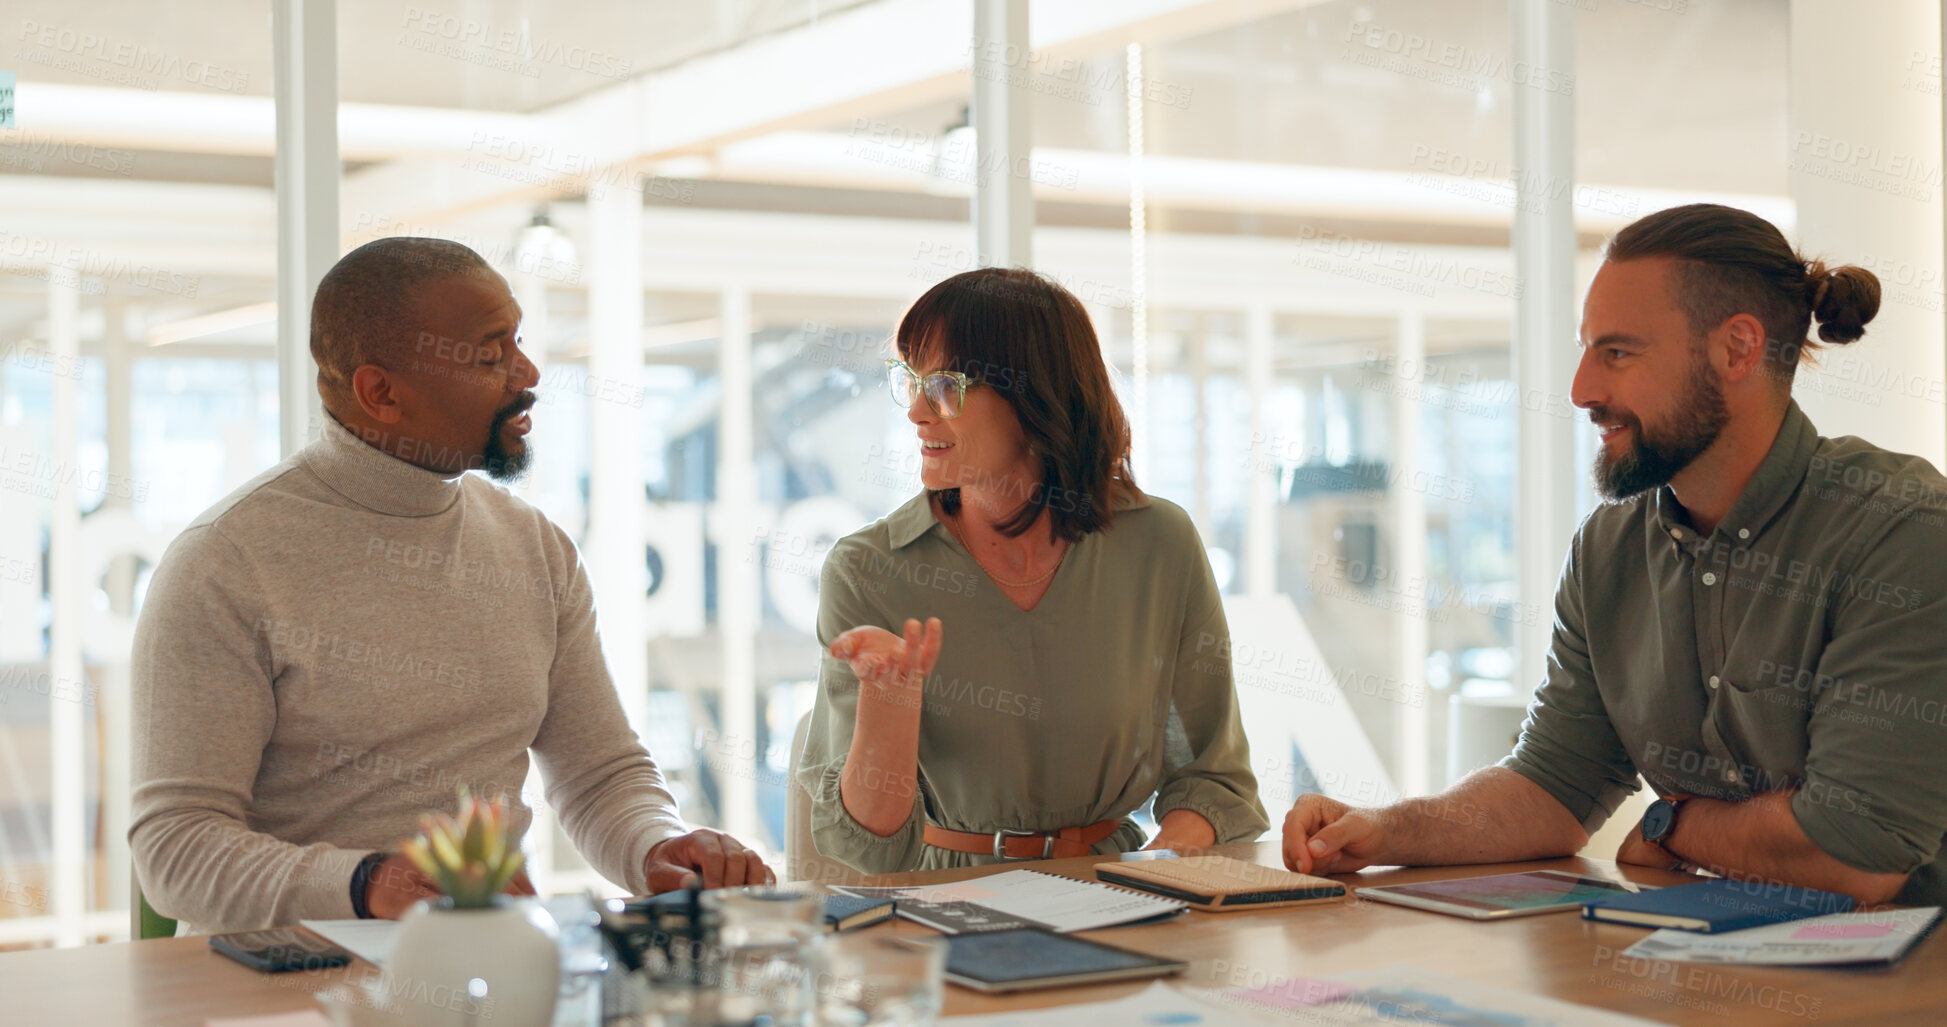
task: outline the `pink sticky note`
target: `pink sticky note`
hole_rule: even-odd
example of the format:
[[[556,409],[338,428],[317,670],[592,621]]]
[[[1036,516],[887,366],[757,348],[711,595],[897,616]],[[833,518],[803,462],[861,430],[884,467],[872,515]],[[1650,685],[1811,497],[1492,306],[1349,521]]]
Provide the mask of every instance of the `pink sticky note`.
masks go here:
[[[1353,986],[1333,981],[1303,978],[1290,978],[1277,981],[1257,989],[1236,990],[1226,993],[1226,998],[1236,1002],[1274,1009],[1297,1009],[1333,1001],[1355,993],[1360,989]]]
[[[1818,940],[1844,940],[1878,938],[1891,934],[1894,930],[1893,925],[1864,923],[1850,924],[1809,925],[1800,928],[1791,935],[1795,939]]]

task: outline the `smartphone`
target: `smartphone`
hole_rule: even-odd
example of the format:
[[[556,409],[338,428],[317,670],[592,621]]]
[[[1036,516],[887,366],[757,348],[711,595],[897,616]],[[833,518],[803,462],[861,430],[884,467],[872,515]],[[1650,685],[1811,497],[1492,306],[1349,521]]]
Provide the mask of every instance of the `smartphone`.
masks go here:
[[[321,969],[346,965],[353,959],[352,953],[310,933],[291,928],[278,928],[212,935],[208,941],[213,950],[252,968],[266,973]]]

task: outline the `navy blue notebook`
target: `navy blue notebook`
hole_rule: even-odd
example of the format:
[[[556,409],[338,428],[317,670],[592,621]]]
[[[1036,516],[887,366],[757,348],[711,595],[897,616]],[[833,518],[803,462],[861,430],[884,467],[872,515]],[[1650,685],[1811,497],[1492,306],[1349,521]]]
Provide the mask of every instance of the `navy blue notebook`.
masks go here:
[[[1855,903],[1850,896],[1782,884],[1722,879],[1711,880],[1601,899],[1583,906],[1583,918],[1657,928],[1671,928],[1708,933],[1720,933],[1811,917],[1851,911]]]
[[[824,918],[828,931],[844,931],[871,925],[892,917],[895,911],[895,903],[892,899],[860,897],[838,894],[832,894],[825,897]]]

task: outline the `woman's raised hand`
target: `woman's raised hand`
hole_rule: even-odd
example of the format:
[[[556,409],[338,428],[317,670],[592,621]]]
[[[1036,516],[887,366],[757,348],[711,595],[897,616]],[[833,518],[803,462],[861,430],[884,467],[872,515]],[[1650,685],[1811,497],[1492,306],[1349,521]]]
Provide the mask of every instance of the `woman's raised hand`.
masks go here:
[[[829,650],[835,658],[845,660],[862,685],[874,697],[918,708],[923,698],[924,682],[937,660],[943,639],[943,627],[939,618],[929,618],[925,623],[908,618],[903,625],[904,637],[875,626],[862,626],[846,631],[833,640]]]

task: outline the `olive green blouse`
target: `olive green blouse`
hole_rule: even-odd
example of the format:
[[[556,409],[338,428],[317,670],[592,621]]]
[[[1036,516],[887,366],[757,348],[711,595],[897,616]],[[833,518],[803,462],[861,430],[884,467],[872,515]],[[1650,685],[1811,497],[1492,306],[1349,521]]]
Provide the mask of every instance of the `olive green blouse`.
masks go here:
[[[1141,848],[1145,835],[1129,816],[1154,794],[1156,817],[1186,807],[1208,818],[1221,842],[1255,839],[1270,826],[1257,794],[1228,660],[1219,658],[1228,630],[1218,590],[1197,532],[1184,510],[1164,500],[1139,498],[1118,512],[1110,528],[1075,541],[1035,610],[1023,611],[1008,598],[936,517],[924,492],[885,518],[838,542],[823,564],[818,632],[822,646],[819,695],[797,777],[812,797],[812,837],[820,854],[873,873],[991,863],[993,857],[934,848],[921,840],[926,822],[961,831],[1054,830],[1123,817],[1122,828],[1094,848],[1104,854]],[[924,687],[917,793],[907,822],[886,838],[859,825],[842,806],[839,783],[855,725],[858,680],[827,648],[838,633],[871,624],[897,633],[906,618],[937,617],[944,623],[942,652]]]

